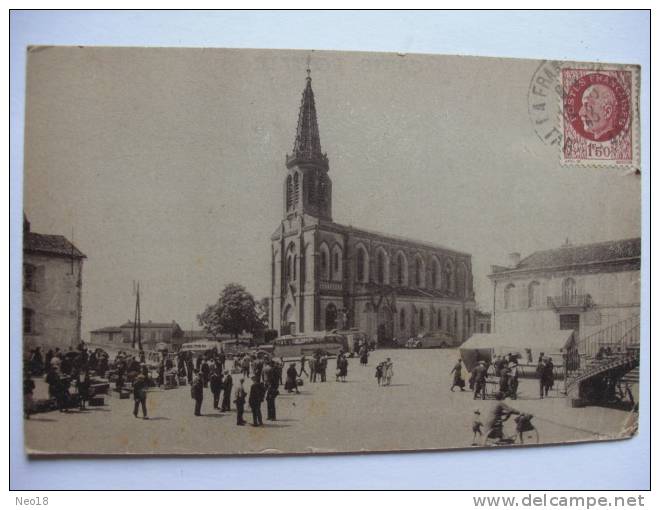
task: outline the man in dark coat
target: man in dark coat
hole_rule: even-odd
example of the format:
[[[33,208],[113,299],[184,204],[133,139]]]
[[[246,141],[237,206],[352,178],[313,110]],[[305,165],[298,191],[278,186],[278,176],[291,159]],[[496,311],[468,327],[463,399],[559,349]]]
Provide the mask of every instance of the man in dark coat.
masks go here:
[[[242,377],[236,390],[234,403],[236,404],[237,412],[237,425],[242,426],[246,424],[245,420],[243,418],[244,408],[246,397],[246,392],[244,388],[244,380]]]
[[[188,384],[192,384],[194,376],[194,365],[192,359],[192,354],[190,354],[188,358],[186,360],[186,368]]]
[[[545,396],[546,398],[548,395],[549,389],[554,386],[554,366],[551,358],[548,358],[545,362],[541,376],[541,397]]]
[[[453,393],[454,387],[458,386],[462,392],[464,389],[465,383],[462,377],[462,368],[461,359],[458,359],[457,363],[453,368],[451,372],[453,375],[453,380],[452,385],[450,389]]]
[[[253,416],[253,426],[263,426],[261,406],[265,396],[265,388],[258,378],[253,377],[253,382],[250,389],[248,400]]]
[[[45,356],[44,365],[44,370],[48,371],[51,365],[51,361],[54,355],[53,350],[49,349],[46,354]]]
[[[548,395],[545,391],[546,383],[546,364],[547,362],[545,358],[540,358],[536,368],[536,372],[539,382],[539,395],[541,399],[544,399],[544,394]]]
[[[325,354],[321,356],[320,363],[320,372],[321,382],[326,382],[326,378],[328,362],[328,358]]]
[[[276,421],[276,411],[275,400],[279,393],[278,386],[271,383],[268,387],[266,394],[267,410],[267,420],[272,421]]]
[[[146,390],[148,385],[148,373],[146,365],[143,365],[140,373],[134,380],[133,385],[134,407],[133,414],[137,419],[139,407],[141,406],[144,420],[148,419],[147,414],[146,400],[147,396]]]
[[[510,391],[510,371],[507,366],[503,366],[500,370],[499,374],[499,392],[502,396],[504,398],[509,395]]]
[[[485,400],[486,380],[486,376],[487,370],[484,361],[479,361],[478,365],[474,368],[472,374],[474,382],[474,394],[473,399],[477,399],[480,395],[483,401]]]
[[[232,388],[233,384],[233,380],[229,371],[225,371],[225,377],[223,383],[223,398],[221,407],[221,411],[224,412],[230,411],[230,404]]]
[[[224,372],[225,366],[226,356],[223,350],[222,349],[218,355],[218,361],[220,365],[220,367]]]
[[[223,387],[223,379],[219,367],[216,367],[211,373],[209,380],[210,389],[213,395],[213,408],[218,409],[220,397]]]
[[[194,416],[201,416],[201,408],[203,400],[203,392],[204,388],[202,379],[200,373],[196,372],[193,382],[191,386],[191,396],[195,401]]]
[[[209,377],[210,373],[210,367],[206,358],[207,357],[204,357],[201,364],[201,375],[203,383],[204,388],[207,388],[208,386]]]
[[[91,383],[89,370],[87,368],[82,375],[78,377],[77,385],[79,397],[79,409],[84,411],[86,402],[89,400]]]

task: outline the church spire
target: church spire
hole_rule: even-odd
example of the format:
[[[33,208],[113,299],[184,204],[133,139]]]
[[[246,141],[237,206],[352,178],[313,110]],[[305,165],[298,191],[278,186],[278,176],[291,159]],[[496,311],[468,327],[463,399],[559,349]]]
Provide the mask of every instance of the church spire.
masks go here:
[[[322,153],[315,106],[314,95],[311,84],[311,72],[308,65],[307,71],[306,86],[302,94],[301,103],[293,151],[291,155],[287,155],[286,164],[288,168],[301,164],[312,164],[327,171],[328,169],[328,159],[326,154]]]

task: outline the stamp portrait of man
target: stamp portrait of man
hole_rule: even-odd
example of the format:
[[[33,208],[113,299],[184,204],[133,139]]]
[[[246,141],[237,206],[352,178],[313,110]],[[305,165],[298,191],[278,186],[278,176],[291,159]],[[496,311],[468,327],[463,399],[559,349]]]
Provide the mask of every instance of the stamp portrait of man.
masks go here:
[[[589,133],[593,136],[594,140],[606,140],[614,136],[615,123],[617,115],[617,101],[616,96],[610,87],[600,84],[595,84],[586,88],[581,99],[582,105],[578,113],[584,127],[585,132]]]

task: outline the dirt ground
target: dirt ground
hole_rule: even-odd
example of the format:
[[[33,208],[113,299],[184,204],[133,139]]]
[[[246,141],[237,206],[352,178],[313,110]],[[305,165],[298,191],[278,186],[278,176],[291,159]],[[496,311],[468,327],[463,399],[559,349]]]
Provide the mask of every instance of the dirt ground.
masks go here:
[[[366,369],[354,358],[349,360],[349,374],[346,382],[309,383],[306,377],[300,395],[288,394],[282,389],[277,401],[277,422],[265,421],[266,409],[263,403],[264,427],[236,426],[235,412],[221,413],[212,409],[212,395],[206,390],[201,417],[192,416],[194,404],[187,386],[170,390],[152,389],[147,400],[150,420],[135,419],[132,414],[133,399],[120,400],[116,394],[106,397],[106,405],[81,412],[52,412],[35,415],[25,422],[26,447],[33,453],[102,454],[192,454],[343,452],[469,448],[473,442],[471,427],[475,409],[480,409],[483,422],[495,401],[474,400],[471,392],[449,391],[452,367],[459,354],[453,349],[415,350],[379,350],[372,354]],[[559,392],[554,390],[548,399],[539,400],[536,380],[522,380],[520,386],[520,399],[506,402],[521,411],[532,413],[542,443],[598,440],[618,437],[628,416],[627,412],[599,407],[571,408]],[[392,386],[378,387],[374,376],[376,363],[390,356],[395,365]],[[46,391],[45,383],[38,381],[38,394]],[[251,423],[251,414],[246,404],[245,418]],[[514,424],[511,419],[505,426],[512,432]]]

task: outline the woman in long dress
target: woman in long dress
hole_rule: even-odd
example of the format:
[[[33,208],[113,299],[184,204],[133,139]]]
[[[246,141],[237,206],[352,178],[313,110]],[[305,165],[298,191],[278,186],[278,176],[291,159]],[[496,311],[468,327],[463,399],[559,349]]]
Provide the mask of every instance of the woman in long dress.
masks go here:
[[[298,374],[296,368],[295,363],[291,363],[287,371],[287,376],[285,386],[285,390],[291,393],[295,390],[296,393],[300,393],[297,386],[297,380]]]
[[[387,358],[387,359],[384,366],[384,385],[390,385],[393,375],[393,363],[392,363],[390,358]]]

